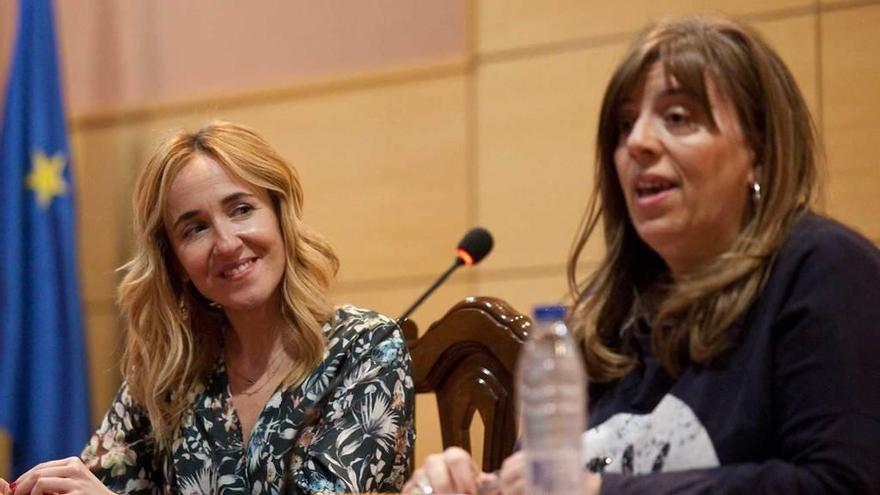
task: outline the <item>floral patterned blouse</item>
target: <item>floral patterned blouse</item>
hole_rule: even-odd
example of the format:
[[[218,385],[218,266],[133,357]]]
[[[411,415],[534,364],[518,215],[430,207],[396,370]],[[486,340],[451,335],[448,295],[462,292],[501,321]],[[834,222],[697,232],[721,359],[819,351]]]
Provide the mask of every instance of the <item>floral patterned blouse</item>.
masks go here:
[[[323,328],[329,342],[325,358],[299,386],[277,390],[269,399],[255,425],[247,445],[243,445],[240,424],[232,404],[225,367],[222,360],[193,394],[192,406],[185,413],[170,455],[160,455],[155,451],[149,420],[144,409],[133,401],[124,383],[103,421],[80,457],[108,488],[119,493],[239,494],[276,493],[309,494],[346,492],[399,491],[404,481],[414,440],[413,415],[413,385],[410,373],[410,357],[395,322],[377,313],[343,305]],[[308,421],[324,391],[337,377],[341,377],[315,421]]]

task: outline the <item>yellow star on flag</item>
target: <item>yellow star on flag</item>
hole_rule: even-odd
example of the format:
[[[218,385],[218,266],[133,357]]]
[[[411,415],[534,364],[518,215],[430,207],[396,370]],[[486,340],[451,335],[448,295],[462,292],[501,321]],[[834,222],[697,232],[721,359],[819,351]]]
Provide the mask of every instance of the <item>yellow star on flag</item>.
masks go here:
[[[35,191],[38,202],[44,209],[48,208],[53,198],[65,194],[67,190],[67,185],[62,175],[63,170],[66,163],[63,153],[57,153],[51,157],[47,157],[42,151],[36,150],[32,156],[32,169],[26,178],[27,187]]]

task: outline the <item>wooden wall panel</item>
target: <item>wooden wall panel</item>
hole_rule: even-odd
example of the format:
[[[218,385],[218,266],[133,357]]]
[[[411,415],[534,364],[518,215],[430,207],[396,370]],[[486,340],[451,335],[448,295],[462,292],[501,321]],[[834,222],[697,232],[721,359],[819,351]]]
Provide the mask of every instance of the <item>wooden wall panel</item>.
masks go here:
[[[120,364],[124,348],[124,338],[115,306],[107,304],[102,305],[92,304],[85,307],[86,317],[85,321],[86,327],[87,351],[89,358],[90,393],[91,397],[90,405],[92,422],[95,426],[100,423],[113,399],[121,383],[120,370]]]
[[[771,12],[789,8],[811,7],[813,0],[777,0],[773,2],[758,0],[670,0],[662,2],[651,0],[626,0],[615,2],[606,2],[575,0],[547,0],[538,2],[531,0],[477,0],[479,22],[477,40],[479,53],[488,54],[508,49],[527,48],[539,45],[559,43],[591,37],[613,35],[635,31],[651,20],[661,16],[700,13],[722,13],[739,16]]]
[[[508,268],[557,265],[565,261],[580,217],[586,206],[592,185],[594,136],[601,97],[613,66],[622,53],[622,44],[483,65],[478,74],[478,135],[477,139],[478,175],[478,220],[495,233],[497,244],[493,267]]]
[[[480,285],[480,292],[504,299],[514,308],[521,313],[530,316],[536,305],[553,304],[566,304],[570,301],[569,297],[564,265],[560,264],[535,274],[512,277],[500,277],[490,280],[481,280]]]
[[[71,141],[76,178],[79,224],[79,253],[81,272],[82,296],[86,303],[99,302],[105,303],[114,299],[116,287],[121,277],[117,270],[127,258],[132,238],[131,223],[131,195],[134,173],[144,162],[150,146],[140,124],[71,132]]]
[[[821,7],[826,8],[831,7],[833,8],[843,6],[852,6],[858,4],[863,5],[869,3],[877,3],[877,0],[817,0]]]
[[[752,24],[766,39],[782,58],[794,76],[806,100],[812,114],[817,123],[820,115],[818,68],[818,22],[817,13],[758,22]]]
[[[857,228],[875,241],[880,241],[880,215],[876,206],[880,187],[880,170],[876,162],[876,148],[880,135],[880,124],[876,117],[880,112],[880,58],[876,49],[880,44],[880,4],[822,14],[822,76],[824,128],[830,178],[828,190],[828,210],[832,215]]]

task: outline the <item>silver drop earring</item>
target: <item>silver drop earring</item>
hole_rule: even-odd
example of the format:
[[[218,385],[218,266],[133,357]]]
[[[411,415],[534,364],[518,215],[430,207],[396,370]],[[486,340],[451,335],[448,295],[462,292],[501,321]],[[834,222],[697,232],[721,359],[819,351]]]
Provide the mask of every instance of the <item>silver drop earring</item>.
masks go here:
[[[751,189],[751,194],[753,202],[757,205],[762,199],[762,192],[760,184],[756,181],[753,181]]]

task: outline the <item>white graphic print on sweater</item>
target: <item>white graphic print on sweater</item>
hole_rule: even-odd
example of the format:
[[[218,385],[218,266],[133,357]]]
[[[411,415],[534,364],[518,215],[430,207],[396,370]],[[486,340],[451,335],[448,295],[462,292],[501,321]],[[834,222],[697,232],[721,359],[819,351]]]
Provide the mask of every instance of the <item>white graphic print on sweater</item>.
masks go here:
[[[651,413],[642,415],[623,413],[617,413],[601,424],[589,430],[582,435],[588,466],[605,465],[604,472],[631,474],[643,474],[715,467],[720,465],[712,442],[705,428],[688,405],[676,397],[667,394]]]

